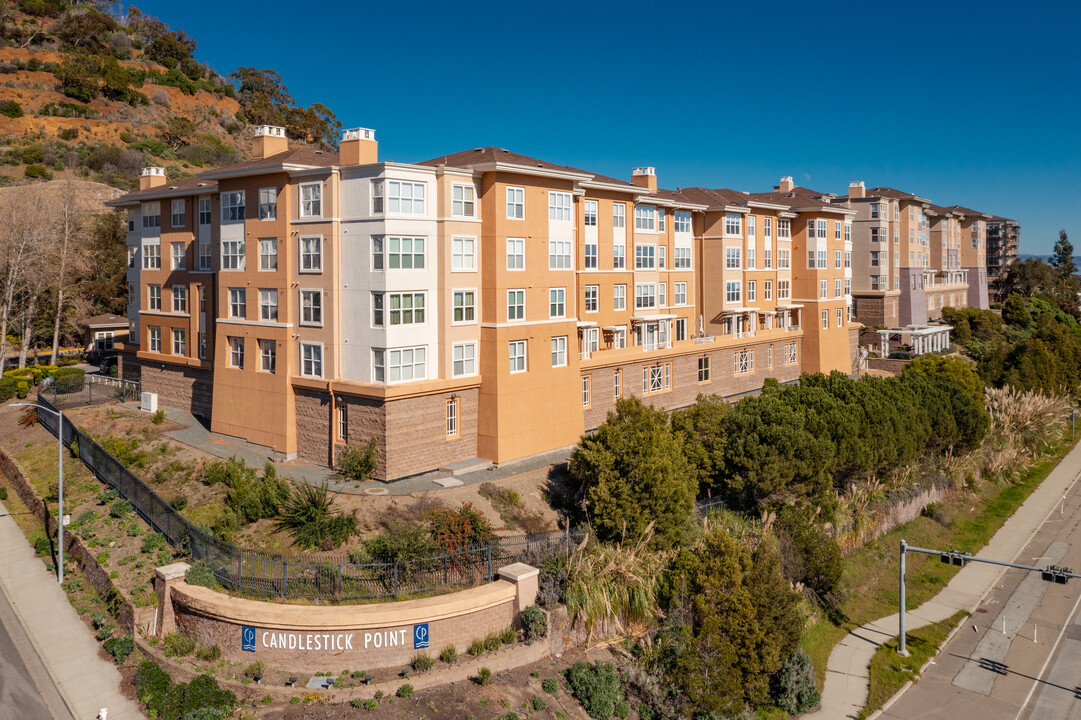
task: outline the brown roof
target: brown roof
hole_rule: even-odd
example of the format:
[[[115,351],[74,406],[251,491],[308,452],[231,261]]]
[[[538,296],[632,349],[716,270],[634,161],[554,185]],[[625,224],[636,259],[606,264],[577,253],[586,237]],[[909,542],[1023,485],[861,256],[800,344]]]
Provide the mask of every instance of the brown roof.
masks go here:
[[[746,206],[749,199],[749,194],[725,188],[713,189],[697,187],[681,188],[680,192],[692,202],[709,205],[739,205]]]
[[[988,222],[998,222],[1014,224],[1019,224],[1018,221],[1011,219],[999,216],[991,216]]]
[[[163,185],[143,190],[136,190],[122,195],[120,199],[136,198],[144,196],[153,195],[174,190],[179,190],[194,189],[202,187],[206,188],[211,192],[216,186],[216,182],[212,180],[208,180],[197,177],[172,182],[168,182]]]
[[[693,199],[684,192],[683,189],[677,190],[658,189],[656,192],[650,194],[650,196],[660,199],[679,203],[700,204],[705,204]]]
[[[265,158],[257,158],[216,169],[210,172],[228,171],[260,167],[268,165],[290,164],[327,167],[339,165],[339,155],[305,146],[297,146]]]
[[[432,166],[443,165],[455,167],[467,167],[497,162],[556,171],[574,173],[591,176],[594,181],[629,187],[638,187],[626,181],[571,166],[560,165],[497,147],[490,146],[461,151],[420,162],[420,165]]]
[[[950,206],[949,210],[965,216],[984,216],[993,217],[981,211],[974,210],[957,205]]]
[[[94,327],[115,325],[127,327],[129,321],[126,317],[113,314],[100,314],[82,320],[79,324],[85,327]]]

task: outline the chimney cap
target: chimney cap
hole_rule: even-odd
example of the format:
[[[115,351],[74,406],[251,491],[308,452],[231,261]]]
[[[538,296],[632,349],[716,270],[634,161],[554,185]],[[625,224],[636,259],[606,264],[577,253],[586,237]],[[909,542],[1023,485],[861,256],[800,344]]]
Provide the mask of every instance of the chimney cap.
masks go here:
[[[865,186],[864,181],[860,180],[861,181],[851,181],[849,186],[851,187],[849,188],[859,187],[861,188]]]
[[[266,125],[260,125],[253,128],[253,135],[256,137],[268,136],[285,138],[285,128],[283,127]]]
[[[344,141],[357,140],[375,140],[375,130],[367,128],[358,127],[356,128],[347,129],[343,131],[342,140]]]
[[[645,166],[633,168],[632,172],[632,176],[655,175],[655,167],[651,166]]]
[[[793,177],[791,176],[783,176],[780,178],[780,182],[783,183],[787,182],[788,183],[793,183]]]
[[[160,176],[165,177],[165,168],[156,166],[149,166],[143,168],[141,172],[141,176],[146,177]]]

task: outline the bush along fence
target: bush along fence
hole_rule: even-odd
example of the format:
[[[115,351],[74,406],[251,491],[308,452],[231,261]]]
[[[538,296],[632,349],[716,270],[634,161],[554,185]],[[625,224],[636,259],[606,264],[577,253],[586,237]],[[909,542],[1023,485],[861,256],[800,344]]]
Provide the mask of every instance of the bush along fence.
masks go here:
[[[245,595],[285,598],[321,598],[335,600],[379,599],[473,585],[494,580],[497,569],[517,561],[536,565],[552,553],[574,547],[585,535],[580,529],[504,538],[496,545],[477,547],[454,553],[395,563],[357,564],[334,558],[314,560],[237,547],[210,534],[192,524],[121,463],[65,417],[62,428],[58,428],[57,416],[48,412],[37,414],[40,421],[54,436],[61,432],[64,445],[70,447],[74,439],[78,448],[78,457],[100,480],[117,491],[155,531],[161,533],[173,547],[209,564],[217,581],[227,588]],[[37,401],[46,408],[57,409],[41,393]]]

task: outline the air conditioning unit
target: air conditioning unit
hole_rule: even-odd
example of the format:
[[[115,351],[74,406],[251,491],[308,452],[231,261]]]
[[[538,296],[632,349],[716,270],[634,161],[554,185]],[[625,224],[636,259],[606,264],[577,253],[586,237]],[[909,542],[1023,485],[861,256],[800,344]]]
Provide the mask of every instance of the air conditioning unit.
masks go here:
[[[157,393],[143,392],[141,395],[141,402],[140,409],[146,412],[153,413],[157,412],[158,406],[158,397]]]

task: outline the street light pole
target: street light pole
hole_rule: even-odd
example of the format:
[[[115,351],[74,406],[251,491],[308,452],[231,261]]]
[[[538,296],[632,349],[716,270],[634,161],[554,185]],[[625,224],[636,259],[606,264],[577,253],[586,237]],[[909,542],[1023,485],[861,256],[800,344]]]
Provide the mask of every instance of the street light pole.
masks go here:
[[[63,508],[63,417],[61,409],[54,410],[36,403],[16,403],[11,406],[35,407],[39,411],[44,410],[57,415],[58,421],[57,429],[58,445],[58,505],[58,583],[62,584],[64,580],[64,555],[63,532],[64,519]]]

